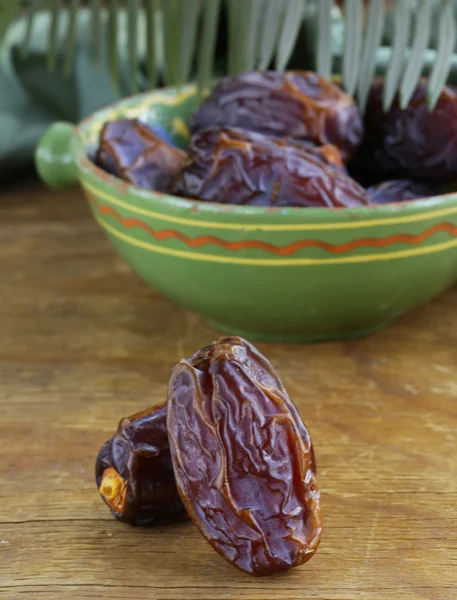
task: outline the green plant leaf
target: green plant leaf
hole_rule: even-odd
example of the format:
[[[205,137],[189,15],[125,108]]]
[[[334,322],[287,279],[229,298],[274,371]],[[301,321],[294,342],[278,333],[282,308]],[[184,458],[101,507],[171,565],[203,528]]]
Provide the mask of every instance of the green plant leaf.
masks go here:
[[[147,31],[147,72],[150,88],[153,89],[157,86],[158,76],[158,56],[157,47],[158,43],[156,34],[157,30],[157,19],[160,12],[160,7],[159,0],[147,0],[146,7]]]
[[[286,67],[296,43],[297,38],[303,19],[305,4],[304,0],[288,0],[284,12],[282,26],[279,31],[278,47],[276,57],[275,66],[278,71],[283,71]]]
[[[455,49],[456,39],[456,30],[454,6],[452,0],[445,0],[440,14],[438,28],[439,33],[436,59],[429,78],[428,85],[428,97],[429,109],[433,110],[440,96],[442,90],[446,83],[451,68],[453,55]]]
[[[68,27],[64,60],[64,73],[69,76],[72,71],[75,59],[76,34],[77,26],[77,16],[79,8],[79,0],[70,0],[68,11]]]
[[[57,57],[58,29],[60,15],[61,9],[61,4],[60,0],[52,0],[51,8],[50,21],[49,36],[47,60],[47,66],[48,70],[53,71],[55,68]]]
[[[402,0],[395,3],[394,16],[394,33],[392,51],[391,56],[385,77],[383,100],[383,105],[385,112],[390,108],[395,97],[405,61],[405,53],[409,40],[411,24],[411,15],[409,5]]]
[[[198,84],[200,92],[203,92],[210,83],[212,76],[217,36],[217,31],[220,12],[220,0],[205,0],[203,8],[203,21],[201,42],[199,46],[198,65]]]
[[[238,46],[236,42],[237,38],[237,31],[238,9],[239,4],[237,0],[226,0],[227,19],[228,37],[227,62],[227,71],[230,75],[236,73],[238,61],[237,56]]]
[[[248,70],[252,58],[248,56],[249,46],[249,38],[252,34],[254,38],[253,43],[255,48],[255,43],[257,31],[257,24],[254,23],[255,9],[253,7],[255,0],[227,0],[228,18],[228,70],[230,74],[234,74]]]
[[[139,9],[139,0],[127,0],[127,11],[128,51],[128,63],[130,82],[130,89],[133,95],[139,92],[138,80],[138,24],[137,17]]]
[[[403,109],[407,107],[419,81],[423,65],[424,54],[428,46],[430,38],[431,20],[431,6],[429,0],[422,0],[416,19],[413,44],[409,58],[403,77],[400,88],[400,105]]]
[[[258,33],[258,69],[263,70],[268,68],[273,58],[276,47],[278,32],[280,24],[281,8],[281,3],[276,0],[265,0],[263,8],[263,15],[261,15],[261,20],[260,29]]]
[[[319,74],[326,78],[330,78],[332,71],[332,0],[321,0],[318,4],[317,23],[318,32],[317,39],[317,52],[316,69]]]
[[[108,52],[110,72],[111,77],[114,88],[119,94],[120,88],[120,83],[119,79],[120,75],[118,45],[118,18],[119,4],[118,0],[109,0],[108,8],[109,12],[108,23]]]
[[[27,58],[29,51],[30,40],[32,34],[35,17],[39,9],[41,4],[40,0],[31,0],[30,5],[26,13],[26,26],[24,38],[22,44],[21,51],[21,55],[23,59]]]
[[[364,112],[369,92],[375,72],[376,67],[377,53],[382,38],[385,16],[385,4],[384,0],[371,0],[368,7],[367,14],[363,49],[359,75],[357,95],[361,111]]]
[[[355,91],[359,74],[362,40],[363,14],[363,6],[360,0],[345,0],[345,24],[344,43],[343,66],[343,82],[346,90],[349,94],[353,95]]]
[[[178,0],[162,0],[161,7],[162,5],[164,28],[164,74],[166,85],[176,85],[178,78],[179,44],[180,23],[179,25],[179,12],[180,8]]]
[[[16,19],[20,6],[20,2],[17,0],[3,0],[0,4],[0,41],[4,34],[13,21]]]
[[[254,4],[256,0],[243,0],[242,5],[239,0],[234,0],[238,2],[237,19],[237,28],[238,32],[237,41],[235,38],[235,42],[237,45],[237,63],[236,72],[245,72],[249,70],[249,60],[248,56],[249,46],[249,39],[251,35],[254,39],[255,44],[257,30],[253,21],[254,9]]]
[[[91,0],[90,11],[91,9],[91,38],[92,52],[94,59],[94,65],[97,70],[100,66],[101,46],[102,39],[101,14],[101,0]]]
[[[252,0],[251,4],[251,8],[249,28],[250,33],[248,35],[243,64],[244,69],[247,71],[251,71],[258,68],[258,57],[257,50],[261,33],[261,29],[263,21],[263,13],[265,9],[265,0]]]
[[[201,9],[201,0],[186,0],[186,2],[181,4],[181,9],[179,15],[180,30],[179,33],[179,61],[177,67],[177,84],[181,86],[188,82],[190,77],[193,61],[195,55],[197,34]]]
[[[318,34],[315,41],[317,71],[327,77],[331,76],[333,54],[339,54],[338,45],[332,37],[335,30],[333,20],[339,12],[336,1],[328,0],[215,0],[87,0],[0,0],[0,31],[4,31],[22,9],[26,19],[21,47],[22,57],[27,55],[37,11],[42,8],[50,11],[48,41],[47,64],[50,69],[55,68],[62,40],[63,21],[67,24],[63,61],[65,73],[70,73],[74,62],[76,44],[77,12],[87,6],[90,10],[90,39],[95,65],[100,63],[103,47],[103,19],[108,16],[107,48],[110,72],[114,85],[119,89],[120,65],[119,43],[126,43],[130,86],[133,93],[139,90],[139,50],[143,29],[138,19],[144,5],[147,24],[147,71],[151,87],[157,86],[159,69],[163,65],[165,82],[170,85],[182,85],[191,79],[195,55],[199,88],[206,88],[212,79],[221,6],[227,9],[228,23],[227,72],[234,73],[254,69],[267,69],[273,61],[278,70],[284,70],[296,45],[305,12],[312,19],[316,18]],[[430,107],[435,105],[449,74],[457,33],[455,18],[456,0],[396,0],[394,7],[392,49],[385,79],[384,108],[388,109],[398,91],[402,106],[408,103],[422,71],[424,58],[431,41],[431,26],[434,21],[439,35],[432,36],[437,58],[432,66],[427,93]],[[344,84],[349,94],[356,92],[361,110],[365,108],[369,91],[376,69],[376,62],[386,21],[386,0],[368,0],[364,23],[364,0],[346,0],[344,13],[345,33],[342,54],[342,71]],[[127,35],[118,28],[124,8],[127,19]],[[411,32],[414,23],[413,40],[409,51]],[[165,35],[156,35],[159,26]]]

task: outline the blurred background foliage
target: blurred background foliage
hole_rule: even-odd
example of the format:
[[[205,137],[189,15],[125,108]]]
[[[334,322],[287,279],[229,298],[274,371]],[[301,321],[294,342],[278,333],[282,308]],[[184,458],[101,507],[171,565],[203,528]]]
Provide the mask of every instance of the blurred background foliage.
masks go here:
[[[429,102],[433,106],[445,81],[456,79],[457,63],[454,56],[456,0],[344,0],[68,0],[0,0],[0,36],[1,50],[0,73],[0,179],[30,164],[34,148],[45,127],[55,120],[78,121],[95,110],[123,96],[164,85],[182,85],[195,80],[203,89],[219,76],[255,69],[277,69],[294,68],[315,69],[324,75],[340,74],[346,91],[356,96],[363,111],[372,78],[377,74],[386,74],[385,106],[390,105],[398,89],[402,104],[407,104],[421,74],[430,75]]]

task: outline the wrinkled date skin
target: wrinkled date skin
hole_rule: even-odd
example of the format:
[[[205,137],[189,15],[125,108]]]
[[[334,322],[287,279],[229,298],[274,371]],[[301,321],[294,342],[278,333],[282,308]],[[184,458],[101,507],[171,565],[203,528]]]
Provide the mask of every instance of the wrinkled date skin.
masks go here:
[[[315,476],[315,461],[310,437],[295,407],[270,363],[250,344],[239,337],[226,337],[204,348],[187,360],[182,360],[173,370],[169,385],[168,426],[171,453],[178,490],[192,519],[208,542],[230,563],[248,573],[265,575],[295,567],[309,560],[317,550],[321,538],[322,526],[319,492]]]
[[[189,125],[192,132],[208,127],[237,127],[275,136],[308,139],[319,145],[334,144],[340,149],[345,161],[353,155],[363,136],[363,124],[354,100],[336,85],[313,72],[301,71],[292,71],[284,73],[269,71],[265,72],[251,72],[225,78],[208,97],[190,119]]]
[[[364,189],[345,173],[327,164],[322,156],[316,156],[316,150],[290,144],[285,141],[260,134],[232,128],[208,128],[197,132],[192,138],[189,150],[189,160],[177,181],[177,190],[181,195],[211,202],[247,205],[279,207],[284,206],[307,207],[348,207],[368,204],[368,198]]]
[[[111,174],[142,188],[164,192],[172,192],[174,179],[181,169],[186,156],[184,152],[172,146],[160,138],[145,124],[137,120],[124,119],[105,123],[100,136],[100,143],[96,158],[96,164]]]
[[[340,151],[334,144],[327,144],[319,146],[308,140],[294,140],[288,143],[290,143],[303,148],[326,164],[341,170],[345,170],[344,162]]]
[[[291,138],[279,138],[271,135],[261,134],[245,129],[224,127],[226,128],[210,128],[215,129],[223,130],[231,139],[243,142],[254,143],[269,145],[271,149],[278,148],[294,147],[299,150],[303,150],[322,161],[326,165],[335,167],[339,169],[344,169],[344,162],[340,151],[337,146],[332,144],[318,145],[314,142],[310,140],[302,140]]]
[[[457,179],[457,93],[449,87],[444,88],[433,111],[428,111],[426,82],[421,80],[407,108],[401,109],[397,97],[392,107],[387,113],[383,113],[383,84],[378,79],[372,87],[367,105],[365,121],[365,136],[356,160],[362,170],[371,174],[374,179],[412,178],[418,180],[444,182]]]
[[[246,129],[223,127],[225,128],[209,128],[212,129],[219,129],[225,131],[231,139],[243,142],[264,144],[269,145],[272,149],[277,148],[284,148],[292,146],[299,150],[303,150],[322,161],[325,164],[340,169],[345,169],[342,155],[338,147],[332,144],[319,145],[308,139],[280,138],[271,135],[261,134]]]
[[[96,483],[102,497],[111,509],[112,514],[118,519],[134,525],[151,525],[167,523],[188,518],[187,514],[179,496],[175,483],[170,453],[166,423],[166,406],[161,404],[121,420],[116,433],[99,451],[96,462]]]
[[[422,182],[407,180],[391,180],[372,186],[367,189],[367,193],[370,198],[370,203],[375,204],[385,204],[429,197],[442,194],[441,186],[437,184]]]

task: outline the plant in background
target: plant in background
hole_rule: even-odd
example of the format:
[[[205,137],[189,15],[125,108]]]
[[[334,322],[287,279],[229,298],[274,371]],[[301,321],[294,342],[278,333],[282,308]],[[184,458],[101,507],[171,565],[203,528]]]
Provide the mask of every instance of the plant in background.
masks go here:
[[[360,105],[364,108],[372,79],[379,69],[385,73],[384,107],[388,108],[399,90],[401,106],[406,106],[423,71],[429,74],[428,98],[430,106],[434,106],[453,66],[456,31],[454,0],[342,0],[93,0],[84,2],[80,0],[3,0],[0,5],[0,31],[4,34],[13,21],[20,19],[22,24],[22,54],[26,57],[38,12],[49,11],[47,60],[49,70],[57,66],[59,27],[65,27],[62,67],[67,74],[71,72],[78,46],[77,18],[85,10],[90,21],[89,32],[94,65],[99,64],[101,55],[105,54],[112,79],[117,84],[120,76],[120,50],[126,53],[131,93],[135,93],[146,87],[153,88],[160,84],[181,86],[194,78],[203,89],[217,76],[256,69],[285,69],[292,59],[294,67],[313,68],[325,76],[340,75],[347,91],[357,97]]]

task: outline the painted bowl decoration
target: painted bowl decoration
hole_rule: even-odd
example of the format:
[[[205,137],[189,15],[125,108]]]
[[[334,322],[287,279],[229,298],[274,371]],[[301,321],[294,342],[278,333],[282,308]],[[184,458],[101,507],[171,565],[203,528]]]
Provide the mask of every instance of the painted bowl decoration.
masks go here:
[[[336,209],[231,205],[200,201],[142,189],[109,175],[92,162],[104,122],[124,118],[137,118],[153,127],[165,130],[179,147],[186,148],[189,137],[187,123],[200,102],[196,88],[186,87],[180,91],[169,89],[151,92],[126,99],[95,113],[75,128],[67,123],[55,123],[45,134],[37,150],[37,167],[42,179],[54,188],[80,181],[95,218],[119,253],[143,280],[175,302],[199,314],[217,330],[250,338],[277,341],[314,341],[362,336],[383,328],[408,311],[423,304],[457,280],[457,193],[404,202]]]

